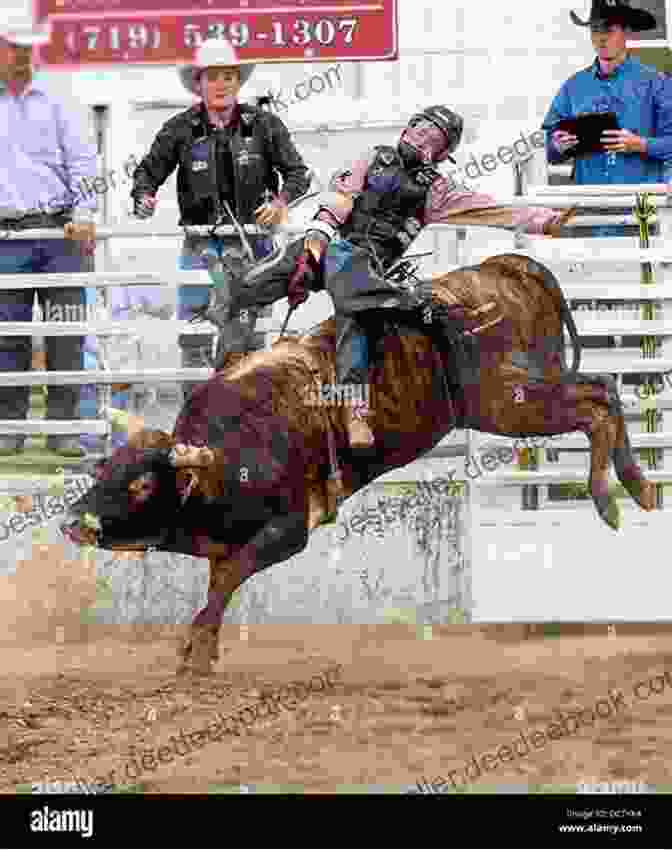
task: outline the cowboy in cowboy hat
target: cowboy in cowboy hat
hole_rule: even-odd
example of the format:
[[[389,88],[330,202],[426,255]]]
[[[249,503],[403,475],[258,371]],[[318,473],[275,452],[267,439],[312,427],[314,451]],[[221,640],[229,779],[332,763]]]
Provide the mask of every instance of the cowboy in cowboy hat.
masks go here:
[[[253,73],[254,63],[240,58],[228,40],[211,38],[205,41],[196,52],[193,62],[178,68],[178,75],[186,90],[200,99],[199,103],[168,121],[159,131],[150,151],[135,171],[132,193],[136,217],[147,218],[154,213],[157,192],[176,167],[180,226],[230,224],[227,205],[240,223],[271,226],[286,219],[288,204],[306,192],[309,184],[306,167],[282,121],[269,111],[238,102],[238,93]],[[225,248],[229,250],[240,245],[236,237],[213,238],[186,237],[180,267],[187,269],[206,268],[220,257]],[[249,314],[233,317],[225,335],[234,341],[233,350],[242,352],[263,347],[263,334],[252,335],[259,311],[250,310]],[[212,347],[212,337],[180,336],[183,367],[208,365],[207,349]],[[209,302],[209,286],[178,288],[178,318],[187,319]],[[250,240],[258,258],[266,254],[273,248],[270,239],[257,237]],[[277,175],[283,177],[282,192]],[[190,385],[182,387],[188,393]]]
[[[583,21],[573,10],[569,15],[574,25],[589,28],[596,57],[592,65],[578,72],[565,82],[554,99],[542,125],[547,131],[546,145],[548,161],[552,164],[570,159],[578,141],[577,137],[556,128],[560,121],[587,112],[614,112],[621,129],[604,131],[601,140],[605,151],[576,157],[574,167],[574,179],[577,184],[595,184],[663,182],[667,180],[667,160],[672,160],[672,84],[665,75],[627,54],[627,32],[656,29],[656,19],[650,12],[632,7],[624,0],[593,0],[589,18]],[[599,235],[625,235],[623,229],[608,233],[601,227]]]
[[[595,28],[606,27],[613,23],[619,24],[624,28],[637,32],[655,29],[657,25],[655,17],[648,11],[632,7],[624,0],[593,0],[590,16],[587,21],[582,21],[574,11],[570,11],[570,17],[573,23],[578,26]]]
[[[25,88],[32,78],[33,68],[33,47],[48,44],[50,37],[49,30],[37,31],[31,27],[11,27],[6,24],[0,24],[0,45],[4,46],[7,51],[7,55],[0,64],[0,93],[7,88],[17,90]]]

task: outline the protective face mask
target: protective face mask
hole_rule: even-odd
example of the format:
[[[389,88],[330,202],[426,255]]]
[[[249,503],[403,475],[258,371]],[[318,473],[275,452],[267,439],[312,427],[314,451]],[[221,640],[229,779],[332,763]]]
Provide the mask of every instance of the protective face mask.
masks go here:
[[[446,141],[443,133],[430,122],[423,120],[406,129],[402,134],[398,147],[398,152],[408,167],[418,167],[426,163],[434,162],[446,148]]]

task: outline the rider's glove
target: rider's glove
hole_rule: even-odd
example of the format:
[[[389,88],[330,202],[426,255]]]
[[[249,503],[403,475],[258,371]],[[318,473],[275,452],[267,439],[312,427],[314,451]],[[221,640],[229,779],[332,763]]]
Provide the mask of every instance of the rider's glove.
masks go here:
[[[287,289],[287,296],[291,308],[294,309],[307,300],[310,289],[310,283],[319,273],[319,266],[311,251],[306,251],[298,256],[294,269],[289,279]]]
[[[294,268],[289,278],[287,290],[287,296],[292,310],[305,302],[310,290],[321,280],[320,260],[329,241],[321,231],[310,230],[306,233],[303,252],[297,257]]]
[[[133,213],[136,218],[143,219],[147,219],[153,216],[157,202],[155,197],[148,195],[144,195],[139,198],[134,198],[134,209]]]

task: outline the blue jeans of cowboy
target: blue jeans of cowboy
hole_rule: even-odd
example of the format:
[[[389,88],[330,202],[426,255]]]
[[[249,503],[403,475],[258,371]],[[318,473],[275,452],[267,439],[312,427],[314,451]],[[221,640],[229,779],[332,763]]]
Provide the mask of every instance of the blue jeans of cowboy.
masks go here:
[[[221,257],[225,251],[233,249],[240,250],[240,240],[234,236],[218,238],[198,237],[187,237],[184,242],[181,256],[178,265],[179,269],[189,271],[207,269],[207,256]],[[214,338],[212,334],[181,334],[178,338],[183,368],[202,368],[210,365]],[[190,319],[195,311],[207,304],[210,294],[210,286],[177,287],[177,319],[184,321]],[[257,259],[261,259],[272,251],[273,246],[271,238],[253,238],[249,240]],[[250,344],[251,351],[264,348],[264,334],[253,334]],[[182,385],[183,395],[187,396],[196,385],[188,382]],[[251,323],[255,323],[260,310],[252,308],[248,310]]]
[[[337,383],[366,383],[369,364],[368,340],[366,335],[353,319],[339,311],[338,296],[329,289],[329,281],[332,276],[351,272],[353,267],[353,254],[354,246],[348,240],[335,240],[329,244],[324,260],[325,284],[331,295],[336,307],[335,321],[336,325],[337,361]],[[371,289],[371,282],[369,278],[360,280],[353,276],[350,295],[355,298],[359,289],[363,292]]]
[[[2,276],[32,273],[75,273],[83,271],[85,261],[79,243],[59,238],[55,239],[0,241],[0,286],[3,290],[0,305],[0,321],[31,322],[35,289],[12,289],[3,284]],[[61,315],[60,321],[79,320],[84,303],[84,293],[81,287],[37,289],[39,300],[53,322],[55,315]],[[82,337],[52,336],[46,338],[47,370],[52,371],[79,371],[83,369]],[[32,337],[3,336],[0,324],[0,371],[15,372],[31,369]],[[51,385],[48,389],[46,418],[71,420],[81,418],[78,408],[79,388],[72,385]],[[0,387],[0,419],[17,420],[26,418],[29,406],[29,386]]]

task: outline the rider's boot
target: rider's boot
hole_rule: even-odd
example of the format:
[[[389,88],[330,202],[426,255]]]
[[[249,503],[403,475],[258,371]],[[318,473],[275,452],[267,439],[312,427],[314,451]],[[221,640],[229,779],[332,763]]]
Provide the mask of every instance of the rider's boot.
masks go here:
[[[229,321],[222,321],[219,327],[219,332],[215,362],[215,369],[220,370],[228,366],[233,365],[251,351],[263,348],[263,333],[259,341],[259,334],[255,334],[254,329],[259,311],[258,309],[245,309],[234,315],[230,315]]]
[[[370,428],[367,420],[371,413],[368,402],[357,402],[353,404],[345,404],[344,409],[345,410],[344,417],[348,434],[350,447],[355,451],[359,451],[371,449],[375,448],[375,438]],[[365,389],[366,385],[355,385],[358,389],[361,388]]]
[[[369,403],[367,338],[353,318],[336,316],[337,334],[336,357],[337,398],[343,401],[345,424],[351,449],[355,451],[370,450],[374,448],[375,439],[367,421],[371,413]]]

